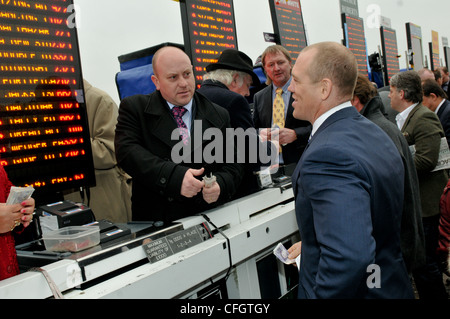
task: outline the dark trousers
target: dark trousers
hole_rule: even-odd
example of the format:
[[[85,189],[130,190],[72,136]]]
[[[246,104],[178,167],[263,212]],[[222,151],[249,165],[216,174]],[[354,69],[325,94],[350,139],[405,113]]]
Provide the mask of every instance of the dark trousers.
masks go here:
[[[447,293],[443,281],[443,275],[439,268],[437,253],[439,231],[438,228],[440,215],[422,218],[425,238],[426,260],[426,264],[413,272],[413,276],[420,299],[448,299]]]

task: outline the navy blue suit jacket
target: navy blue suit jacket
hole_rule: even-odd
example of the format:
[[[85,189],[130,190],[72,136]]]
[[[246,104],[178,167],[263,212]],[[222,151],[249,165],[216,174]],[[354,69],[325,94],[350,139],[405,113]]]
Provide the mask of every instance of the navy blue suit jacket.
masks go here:
[[[254,127],[251,110],[248,102],[245,97],[237,93],[230,91],[227,86],[217,81],[205,80],[202,85],[197,91],[208,98],[209,100],[226,109],[230,116],[230,123],[232,128],[242,128],[246,130]]]
[[[413,298],[412,288],[402,256],[400,245],[400,236],[404,182],[404,170],[401,157],[391,139],[376,125],[363,117],[351,106],[333,114],[323,123],[313,137],[304,152],[292,177],[296,204],[296,211],[302,244],[302,253],[299,277],[299,298]],[[381,288],[370,288],[368,283],[379,283]],[[378,267],[379,272],[375,271],[371,267]],[[380,275],[379,282],[376,278],[376,274]]]
[[[448,143],[450,148],[450,102],[449,100],[445,100],[443,104],[439,110],[437,114],[439,118],[441,123]]]

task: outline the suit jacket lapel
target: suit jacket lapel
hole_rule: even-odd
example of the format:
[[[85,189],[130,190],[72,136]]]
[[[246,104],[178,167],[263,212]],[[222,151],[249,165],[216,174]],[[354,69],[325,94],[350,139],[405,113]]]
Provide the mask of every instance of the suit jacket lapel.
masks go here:
[[[304,151],[302,156],[299,161],[293,174],[292,175],[293,187],[294,195],[298,194],[297,193],[297,186],[296,182],[299,177],[300,179],[300,172],[303,161],[302,160],[307,153],[308,148],[313,144],[315,139],[329,126],[334,123],[344,118],[352,116],[359,115],[355,108],[349,107],[336,112],[326,119],[325,121],[319,128],[308,143]]]
[[[223,119],[219,118],[217,113],[209,100],[200,96],[196,94],[194,96],[194,107],[195,111],[194,118],[196,120],[202,120],[202,127],[203,133],[207,129],[213,127],[222,128],[224,125]]]
[[[261,106],[262,104],[263,106],[267,105],[271,107],[263,107],[262,112],[260,112],[261,120],[262,123],[267,123],[267,127],[271,127],[272,119],[272,113],[273,115],[272,107],[273,103],[272,99],[272,95],[273,85],[269,85],[265,90],[262,97],[263,99]]]
[[[194,113],[191,134],[190,142],[192,147],[192,154],[194,154],[199,148],[203,149],[203,145],[207,142],[203,138],[204,134],[206,130],[213,127],[217,127],[218,123],[216,122],[217,114],[212,114],[211,110],[212,107],[205,106],[200,101],[198,96],[194,96],[194,100],[193,105]],[[201,135],[199,134],[201,131]]]
[[[150,115],[150,121],[147,123],[153,127],[152,131],[155,136],[171,148],[179,142],[171,139],[171,132],[176,129],[177,129],[177,125],[174,119],[166,102],[159,93],[155,94],[151,94],[146,107],[143,113]]]
[[[401,130],[402,133],[404,133],[406,129],[406,128],[414,115],[420,107],[422,105],[420,102],[419,104],[415,106],[408,116]]]
[[[294,100],[292,96],[292,94],[290,94],[289,104],[288,105],[286,117],[286,122],[285,126],[289,126],[290,122],[293,120],[294,120],[293,114],[294,108],[293,110],[292,104]]]
[[[437,114],[440,119],[441,119],[441,117],[446,106],[446,105],[445,101],[444,103],[439,110]]]
[[[193,103],[193,122],[191,126],[190,145],[189,145],[192,157],[195,151],[202,147],[203,150],[203,145],[210,142],[209,140],[204,140],[203,137],[206,130],[210,128],[216,128],[224,130],[225,124],[224,119],[220,117],[210,101],[196,93],[195,92]],[[181,141],[178,139],[172,140],[171,136],[173,131],[178,128],[167,104],[159,92],[156,94],[151,94],[149,100],[144,112],[145,114],[150,116],[150,120],[146,124],[151,125],[153,134],[170,148],[172,148]]]
[[[334,123],[344,118],[346,118],[352,116],[359,115],[359,114],[354,107],[348,107],[343,109],[342,109],[334,113],[326,119],[324,123],[323,123],[312,137],[309,143],[310,144],[312,144],[316,137],[329,126]]]
[[[154,126],[154,134],[166,144],[171,145],[175,144],[179,141],[172,141],[170,134],[167,134],[168,127],[172,131],[176,129],[177,125],[166,102],[159,93],[151,96],[145,109],[144,113],[150,115],[154,118],[154,122],[150,124]],[[191,126],[191,134],[195,128],[195,120],[202,120],[202,134],[209,128],[216,127],[220,128],[224,126],[224,122],[218,115],[215,111],[210,102],[205,99],[203,99],[195,93],[193,103],[193,122]]]
[[[448,100],[444,100],[444,102],[440,108],[437,114],[440,119],[441,119],[442,115],[443,115],[445,110],[448,106],[450,103]]]

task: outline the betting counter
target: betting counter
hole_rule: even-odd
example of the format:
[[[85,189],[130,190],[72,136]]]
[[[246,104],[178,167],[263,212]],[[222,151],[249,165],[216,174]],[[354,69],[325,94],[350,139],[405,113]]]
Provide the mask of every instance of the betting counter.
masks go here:
[[[281,241],[287,247],[298,239],[292,187],[286,186],[273,187],[231,202],[202,214],[176,221],[168,227],[161,228],[140,224],[126,224],[133,230],[131,234],[115,241],[99,245],[77,253],[70,253],[53,262],[30,270],[0,282],[0,298],[59,298],[82,299],[111,298],[206,298],[211,296],[222,298],[277,298],[289,293],[298,278],[297,270],[293,265],[286,266],[276,259],[271,250]],[[32,252],[18,252],[22,261]]]
[[[278,181],[277,185],[195,216],[180,220],[166,227],[156,224],[134,223],[121,226],[122,235],[75,253],[54,253],[43,246],[40,238],[16,247],[22,274],[0,282],[0,298],[204,298],[208,296],[226,298],[277,298],[291,291],[298,277],[297,269],[291,265],[287,267],[278,262],[271,250],[280,242],[289,245],[297,235],[292,189],[286,181]],[[0,68],[3,77],[0,81],[0,161],[14,186],[33,186],[37,207],[57,203],[63,190],[95,187],[95,178],[86,107],[73,0],[23,0],[19,1],[0,1]],[[224,48],[237,48],[233,1],[188,0],[180,2],[186,51],[191,56],[198,85],[204,66],[215,60]],[[70,212],[87,212],[89,208],[79,207]],[[75,213],[70,213],[70,222],[75,222]],[[66,224],[69,220],[58,220],[59,226]],[[301,13],[299,3],[294,17]],[[78,220],[77,226],[89,222]]]

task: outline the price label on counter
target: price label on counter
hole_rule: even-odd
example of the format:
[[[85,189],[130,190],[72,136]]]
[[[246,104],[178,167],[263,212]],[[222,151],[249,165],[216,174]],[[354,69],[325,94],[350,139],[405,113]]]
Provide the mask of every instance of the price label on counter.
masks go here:
[[[151,264],[164,259],[177,253],[201,243],[212,237],[211,232],[203,225],[197,225],[190,228],[176,232],[155,240],[143,245],[143,248]]]

